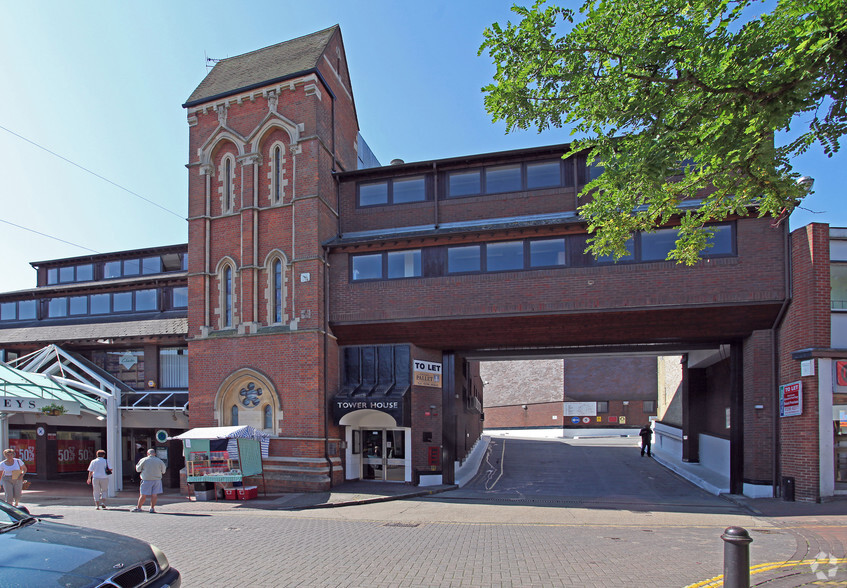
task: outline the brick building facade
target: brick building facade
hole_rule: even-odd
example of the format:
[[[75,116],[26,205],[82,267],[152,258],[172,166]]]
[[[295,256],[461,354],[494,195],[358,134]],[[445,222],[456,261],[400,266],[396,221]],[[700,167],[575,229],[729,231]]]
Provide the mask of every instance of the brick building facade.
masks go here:
[[[417,483],[454,482],[455,466],[466,457],[482,433],[484,388],[479,362],[519,357],[586,357],[595,373],[604,369],[592,355],[676,356],[674,369],[662,362],[637,370],[659,385],[658,444],[687,460],[725,469],[732,492],[759,495],[793,477],[798,499],[819,500],[841,490],[834,465],[833,413],[844,399],[835,374],[847,342],[837,338],[828,298],[830,274],[827,227],[816,224],[794,233],[764,217],[731,217],[711,225],[713,245],[696,265],[687,268],[665,260],[676,234],[675,221],[654,232],[634,234],[628,255],[618,261],[586,255],[587,226],[577,213],[577,194],[597,170],[580,154],[562,160],[567,144],[366,168],[368,149],[361,140],[341,33],[338,26],[219,62],[186,101],[189,138],[189,228],[187,279],[187,329],[190,426],[251,425],[272,435],[264,470],[269,490],[325,490],[349,478]],[[778,385],[803,381],[802,413],[779,418]],[[637,383],[616,375],[609,386],[618,389]],[[639,394],[613,400],[645,402]],[[589,376],[578,387],[589,388],[598,378]],[[649,416],[643,405],[635,420]]]

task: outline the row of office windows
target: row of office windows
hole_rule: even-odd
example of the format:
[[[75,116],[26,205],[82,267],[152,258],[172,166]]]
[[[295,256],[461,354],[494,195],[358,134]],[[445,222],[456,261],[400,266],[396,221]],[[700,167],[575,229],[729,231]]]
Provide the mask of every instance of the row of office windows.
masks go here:
[[[57,297],[35,300],[25,300],[0,303],[0,321],[30,320],[76,316],[117,314],[165,310],[184,309],[188,307],[188,295],[187,286],[162,289],[145,289],[133,291]]]
[[[352,281],[396,279],[474,273],[525,270],[555,267],[581,266],[620,263],[663,261],[674,247],[677,236],[677,229],[663,229],[650,233],[637,233],[627,243],[628,254],[616,262],[610,257],[593,258],[584,252],[587,238],[583,235],[552,238],[540,238],[417,249],[352,255],[350,259],[350,273]],[[714,234],[710,239],[711,247],[702,252],[704,257],[733,256],[736,251],[733,224],[711,225]]]
[[[586,167],[584,159],[578,158],[579,164],[575,167],[573,159],[563,160],[559,158],[547,160],[481,167],[444,172],[439,177],[442,187],[440,197],[455,198],[559,187],[573,187],[596,178],[602,171],[602,167],[590,165]],[[357,186],[357,202],[359,207],[366,207],[421,202],[433,199],[432,174],[389,178],[384,180],[360,182]]]
[[[187,254],[174,253],[157,256],[72,265],[47,269],[47,284],[50,285],[120,278],[180,271],[187,271]]]

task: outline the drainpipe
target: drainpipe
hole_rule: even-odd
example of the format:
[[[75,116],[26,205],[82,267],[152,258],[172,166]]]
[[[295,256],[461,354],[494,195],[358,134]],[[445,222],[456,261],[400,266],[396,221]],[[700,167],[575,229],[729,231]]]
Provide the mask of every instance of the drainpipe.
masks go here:
[[[328,426],[329,413],[328,400],[327,378],[328,360],[328,346],[329,328],[328,324],[329,304],[329,277],[328,246],[323,246],[324,280],[324,309],[323,342],[323,369],[322,373],[323,403],[324,417],[323,421],[324,435],[324,457],[328,465],[330,481],[330,487],[332,487],[333,464],[329,455],[328,446],[329,441]]]
[[[778,409],[779,355],[778,343],[779,345],[778,329],[784,319],[788,307],[792,300],[792,289],[793,285],[791,257],[790,234],[787,223],[783,223],[784,241],[784,278],[785,298],[777,316],[771,328],[771,338],[773,358],[771,387],[774,398],[772,417],[773,450],[772,463],[772,472],[773,478],[772,497],[778,497],[780,484],[779,483],[781,472],[779,454],[781,445],[779,438],[780,429]]]

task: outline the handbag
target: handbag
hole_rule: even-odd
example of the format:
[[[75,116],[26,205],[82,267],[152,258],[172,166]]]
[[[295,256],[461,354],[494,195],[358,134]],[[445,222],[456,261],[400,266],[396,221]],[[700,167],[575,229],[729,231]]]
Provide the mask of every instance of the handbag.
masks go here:
[[[106,476],[107,475],[111,475],[113,474],[113,470],[107,466],[105,469]]]
[[[24,479],[22,483],[22,489],[25,490],[29,489],[31,483],[28,479]]]

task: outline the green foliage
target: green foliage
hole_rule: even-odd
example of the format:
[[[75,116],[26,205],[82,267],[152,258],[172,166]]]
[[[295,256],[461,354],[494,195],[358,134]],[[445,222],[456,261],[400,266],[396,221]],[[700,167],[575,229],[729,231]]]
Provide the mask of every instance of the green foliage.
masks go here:
[[[484,88],[486,108],[495,120],[504,120],[508,130],[570,126],[574,135],[588,138],[575,140],[568,155],[587,149],[590,157],[605,166],[605,172],[584,189],[596,193],[580,210],[593,234],[588,249],[595,254],[625,254],[625,241],[634,230],[652,230],[675,217],[681,221],[679,241],[669,257],[686,264],[696,263],[707,242],[703,223],[756,212],[783,220],[807,194],[789,160],[819,142],[829,157],[839,149],[839,139],[847,129],[847,0],[780,0],[770,13],[754,14],[763,4],[754,0],[589,0],[577,14],[566,8],[547,6],[540,0],[530,8],[512,7],[521,20],[501,26],[495,23],[485,31],[480,53],[487,51],[497,66],[494,83]],[[802,125],[802,133],[788,144],[774,145],[775,133]]]

